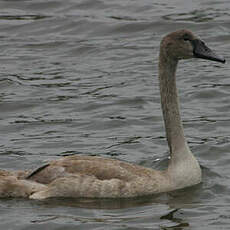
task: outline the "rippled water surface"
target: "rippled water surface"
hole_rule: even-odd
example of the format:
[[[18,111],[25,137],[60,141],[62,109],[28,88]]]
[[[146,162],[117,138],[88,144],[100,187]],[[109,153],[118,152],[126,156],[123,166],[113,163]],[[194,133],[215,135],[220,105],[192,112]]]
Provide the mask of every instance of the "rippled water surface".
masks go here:
[[[165,0],[161,1],[149,0],[71,0],[5,1],[1,0],[0,5],[0,152],[0,167],[7,169],[37,168],[47,160],[55,159],[61,156],[80,153],[112,157],[154,168],[164,168],[168,160],[168,152],[160,106],[157,73],[157,64],[159,44],[162,36],[171,31],[182,28],[191,29],[227,60],[226,65],[200,60],[182,61],[179,66],[177,76],[185,132],[190,146],[202,166],[203,174],[203,184],[160,196],[126,200],[64,200],[58,199],[42,202],[31,201],[20,199],[0,199],[0,229],[88,229],[203,229],[230,229],[230,163],[230,76],[229,60],[230,38],[230,4],[228,0],[213,1],[209,0],[199,1]]]

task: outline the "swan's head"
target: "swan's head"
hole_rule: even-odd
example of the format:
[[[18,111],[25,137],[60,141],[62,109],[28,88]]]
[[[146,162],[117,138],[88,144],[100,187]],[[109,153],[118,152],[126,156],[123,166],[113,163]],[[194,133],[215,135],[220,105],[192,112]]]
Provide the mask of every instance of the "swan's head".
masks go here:
[[[199,58],[206,59],[223,63],[225,63],[225,58],[221,57],[216,54],[209,48],[206,45],[202,40],[194,35],[191,31],[187,30],[178,30],[180,31],[173,32],[167,35],[162,39],[161,46],[161,52],[163,52],[164,56],[172,59],[177,60],[192,58]]]

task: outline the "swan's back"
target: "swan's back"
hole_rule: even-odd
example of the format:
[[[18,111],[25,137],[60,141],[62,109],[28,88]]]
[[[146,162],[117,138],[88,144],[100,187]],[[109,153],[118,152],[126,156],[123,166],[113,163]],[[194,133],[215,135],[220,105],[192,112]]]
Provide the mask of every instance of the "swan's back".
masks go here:
[[[54,170],[55,171],[59,171],[63,173],[70,174],[84,174],[90,176],[94,176],[100,180],[105,180],[114,179],[114,178],[126,181],[129,181],[139,176],[146,176],[151,175],[152,170],[136,165],[124,162],[114,159],[98,157],[86,156],[79,155],[77,156],[70,156],[51,162],[48,167],[47,167],[36,175],[33,176],[34,180],[41,183],[50,183],[51,181],[47,177],[48,174],[52,174]]]

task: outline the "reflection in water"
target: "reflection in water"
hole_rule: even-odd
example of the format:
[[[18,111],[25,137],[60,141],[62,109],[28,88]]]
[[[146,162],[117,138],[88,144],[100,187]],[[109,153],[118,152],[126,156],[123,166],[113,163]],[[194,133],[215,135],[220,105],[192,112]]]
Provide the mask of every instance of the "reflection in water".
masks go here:
[[[163,216],[162,215],[160,219],[166,220],[170,220],[169,221],[174,223],[175,224],[170,223],[170,226],[161,226],[161,229],[167,230],[171,229],[176,230],[181,230],[187,227],[189,227],[189,223],[188,223],[184,221],[180,218],[174,217],[174,213],[175,215],[177,211],[178,213],[178,209],[175,209],[171,211],[167,214]]]
[[[74,199],[64,198],[52,198],[45,201],[34,201],[38,204],[43,206],[44,207],[52,207],[61,206],[66,207],[64,206],[71,207],[81,208],[94,209],[112,209],[110,210],[119,209],[123,209],[142,206],[147,205],[151,203],[161,203],[164,198],[165,200],[167,196],[161,195],[162,197],[151,197],[129,198],[131,199],[122,198],[124,199],[96,199],[78,198]]]
[[[129,217],[130,216],[122,217],[116,217],[116,219],[114,215],[109,215],[109,214],[105,216],[100,218],[92,217],[88,217],[72,215],[56,215],[48,214],[44,215],[40,215],[36,218],[30,221],[33,223],[47,223],[51,222],[55,220],[61,221],[65,220],[66,221],[70,220],[75,222],[79,222],[83,224],[88,223],[102,223],[107,225],[110,224],[116,224],[120,225],[120,223],[125,222],[135,222],[135,220],[140,219],[141,219],[141,216]],[[159,220],[166,220],[170,222],[168,222],[160,225],[160,228],[166,230],[172,229],[175,230],[181,230],[186,228],[189,227],[189,223],[185,221],[181,218],[175,217],[176,213],[177,215],[179,211],[178,209],[173,209],[173,210],[166,214],[167,215],[162,215]]]

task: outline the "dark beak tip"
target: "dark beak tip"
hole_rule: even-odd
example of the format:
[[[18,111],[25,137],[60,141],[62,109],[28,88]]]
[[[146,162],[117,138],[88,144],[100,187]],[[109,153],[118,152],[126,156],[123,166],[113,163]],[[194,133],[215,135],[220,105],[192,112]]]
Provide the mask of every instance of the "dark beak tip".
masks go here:
[[[226,59],[222,57],[220,58],[219,58],[215,61],[217,61],[224,64],[226,61]]]

